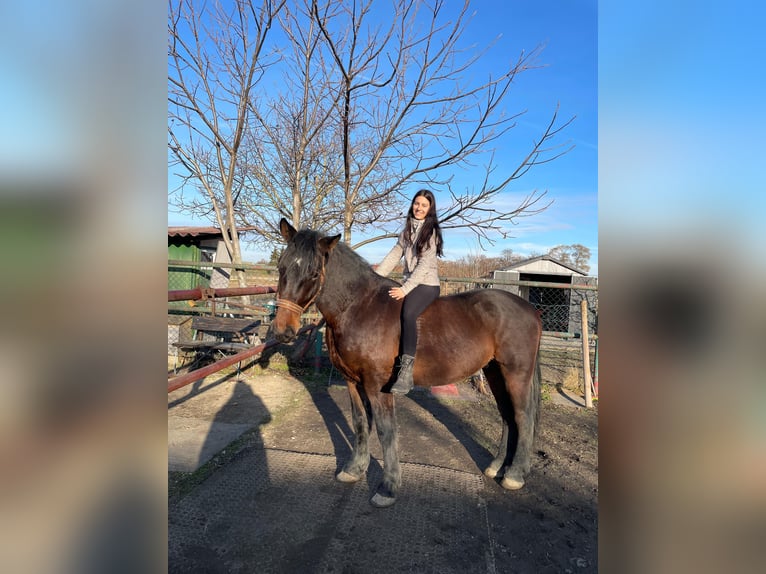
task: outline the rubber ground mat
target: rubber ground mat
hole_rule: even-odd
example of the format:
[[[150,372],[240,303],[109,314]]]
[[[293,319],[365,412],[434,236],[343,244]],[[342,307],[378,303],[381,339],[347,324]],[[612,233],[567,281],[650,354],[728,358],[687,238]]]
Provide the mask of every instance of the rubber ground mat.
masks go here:
[[[403,484],[395,506],[385,509],[374,509],[368,501],[382,474],[381,464],[373,459],[367,477],[354,485],[340,484],[333,479],[338,465],[335,456],[253,448],[245,451],[169,508],[169,572],[337,573],[358,573],[425,572],[442,573],[493,572],[492,542],[489,536],[486,506],[481,496],[482,476],[431,466],[402,463]]]

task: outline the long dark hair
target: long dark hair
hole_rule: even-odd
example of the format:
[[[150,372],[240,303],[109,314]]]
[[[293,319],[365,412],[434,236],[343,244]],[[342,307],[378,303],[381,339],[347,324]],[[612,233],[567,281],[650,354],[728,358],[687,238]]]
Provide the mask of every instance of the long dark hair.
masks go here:
[[[406,221],[404,235],[405,240],[412,245],[412,230],[413,210],[412,206],[416,198],[423,197],[429,201],[430,205],[429,209],[423,223],[415,245],[415,251],[418,258],[427,247],[432,235],[435,235],[436,241],[436,252],[438,257],[443,257],[443,241],[441,231],[436,213],[436,204],[434,194],[429,190],[425,189],[421,189],[413,196],[407,216]]]

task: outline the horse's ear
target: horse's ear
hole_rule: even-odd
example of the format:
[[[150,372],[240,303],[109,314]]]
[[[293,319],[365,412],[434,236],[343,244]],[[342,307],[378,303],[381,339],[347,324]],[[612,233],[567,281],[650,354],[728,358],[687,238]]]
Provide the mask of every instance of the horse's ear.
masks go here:
[[[338,235],[332,236],[324,237],[319,240],[319,245],[322,253],[326,254],[330,253],[337,244],[341,237],[339,233]]]
[[[297,232],[293,226],[283,217],[280,221],[280,233],[287,243],[292,239]]]

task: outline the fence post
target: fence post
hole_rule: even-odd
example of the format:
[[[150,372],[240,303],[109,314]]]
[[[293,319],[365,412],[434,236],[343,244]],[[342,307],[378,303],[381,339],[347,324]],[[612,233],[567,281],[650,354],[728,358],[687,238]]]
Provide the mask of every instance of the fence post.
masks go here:
[[[598,337],[595,342],[595,356],[594,358],[595,368],[593,386],[595,398],[598,398],[599,394],[598,381],[598,369],[599,357],[598,350],[599,342]]]
[[[591,378],[589,354],[588,317],[587,301],[584,297],[581,301],[582,338],[583,352],[584,391],[586,409],[587,408],[592,408],[591,383]]]

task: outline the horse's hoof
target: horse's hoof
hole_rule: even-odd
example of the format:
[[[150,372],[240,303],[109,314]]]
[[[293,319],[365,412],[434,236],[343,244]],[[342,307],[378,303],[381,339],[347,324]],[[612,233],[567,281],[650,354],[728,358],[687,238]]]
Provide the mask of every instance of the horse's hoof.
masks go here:
[[[491,467],[487,467],[484,471],[485,476],[489,477],[490,478],[496,478],[498,474],[499,470],[490,466]]]
[[[384,496],[377,492],[370,500],[371,505],[377,508],[384,508],[392,506],[396,501],[396,497],[388,497]]]
[[[353,483],[359,481],[363,476],[356,476],[349,473],[343,470],[336,475],[336,480],[343,483]]]
[[[506,476],[502,479],[501,485],[504,489],[511,490],[516,490],[520,489],[524,486],[525,482],[523,479],[517,479]]]

